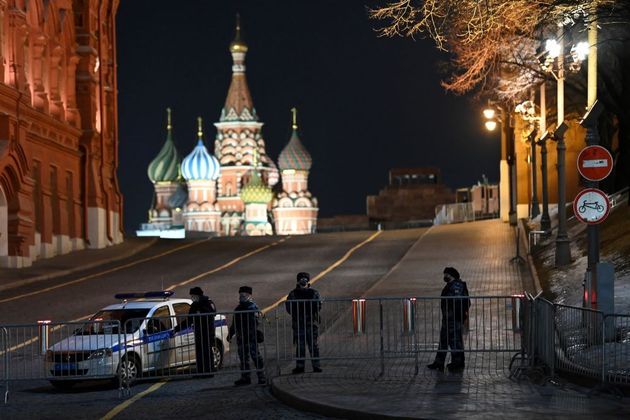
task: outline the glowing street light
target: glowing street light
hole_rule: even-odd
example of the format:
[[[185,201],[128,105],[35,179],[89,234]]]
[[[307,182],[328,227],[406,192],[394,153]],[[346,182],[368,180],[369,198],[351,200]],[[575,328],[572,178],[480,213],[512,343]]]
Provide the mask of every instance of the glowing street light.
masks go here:
[[[489,100],[488,107],[483,110],[483,114],[485,119],[484,125],[487,130],[493,132],[497,127],[499,122],[502,124],[501,137],[502,148],[504,144],[507,155],[508,172],[509,206],[509,219],[510,225],[514,226],[517,224],[516,203],[516,174],[514,136],[513,129],[510,118],[510,114],[506,111],[505,107],[495,103],[496,107]],[[498,109],[499,115],[496,114]]]
[[[493,108],[487,108],[483,110],[483,114],[484,116],[487,120],[491,120],[494,119],[495,115],[495,109]],[[496,127],[496,122],[494,126],[495,127]],[[493,128],[489,130],[493,130],[494,128]]]

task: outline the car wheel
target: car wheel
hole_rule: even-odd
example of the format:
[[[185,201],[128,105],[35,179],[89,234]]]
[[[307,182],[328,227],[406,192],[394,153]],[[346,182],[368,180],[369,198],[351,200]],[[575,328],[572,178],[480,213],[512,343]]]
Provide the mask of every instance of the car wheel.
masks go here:
[[[76,383],[76,381],[68,380],[50,380],[51,385],[55,388],[61,390],[68,390],[72,388]]]
[[[137,380],[140,373],[141,365],[137,357],[133,355],[129,356],[125,355],[119,364],[118,371],[118,375],[121,377],[123,385],[130,386]]]
[[[218,339],[216,339],[214,344],[211,349],[212,353],[212,356],[213,366],[217,369],[221,368],[223,363],[223,347],[221,343]]]

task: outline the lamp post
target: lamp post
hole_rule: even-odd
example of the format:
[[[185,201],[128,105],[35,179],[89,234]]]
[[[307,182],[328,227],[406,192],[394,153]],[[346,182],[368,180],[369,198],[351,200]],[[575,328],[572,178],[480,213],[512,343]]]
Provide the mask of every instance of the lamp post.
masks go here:
[[[533,219],[537,217],[540,213],[537,190],[537,170],[536,166],[537,162],[536,149],[536,136],[537,130],[535,129],[529,134],[528,139],[530,144],[531,152],[531,162],[532,192],[531,203],[530,218]]]
[[[556,266],[568,265],[571,261],[570,241],[567,234],[566,205],[566,145],[564,139],[564,134],[568,128],[564,120],[564,81],[565,77],[564,30],[563,26],[559,24],[558,35],[558,40],[547,40],[545,44],[546,59],[542,65],[544,70],[552,74],[557,81],[557,125],[552,137],[556,142],[557,157],[558,191],[558,230],[556,238],[556,245],[555,260]],[[586,57],[584,50],[584,43],[580,43],[572,47],[571,54],[573,60],[568,68],[572,71],[578,71],[581,63]],[[553,63],[555,59],[557,68],[554,72]]]
[[[542,186],[542,212],[540,226],[542,231],[549,232],[551,228],[551,223],[549,214],[548,186],[547,159],[547,141],[550,136],[549,132],[545,131],[542,137],[537,142],[541,150],[541,164]]]
[[[506,111],[505,107],[499,104],[489,101],[489,106],[482,111],[485,119],[485,126],[488,131],[493,131],[497,128],[497,123],[501,123],[501,143],[505,148],[507,156],[508,169],[509,207],[509,224],[515,227],[517,223],[516,206],[516,168],[514,138],[514,132],[511,121],[510,113]],[[493,105],[500,111],[498,117],[496,110]]]

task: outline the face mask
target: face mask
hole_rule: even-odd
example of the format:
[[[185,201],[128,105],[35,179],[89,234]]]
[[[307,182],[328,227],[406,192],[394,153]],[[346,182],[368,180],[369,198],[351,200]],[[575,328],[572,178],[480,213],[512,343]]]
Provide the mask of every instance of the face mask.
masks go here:
[[[191,295],[191,300],[194,302],[198,302],[199,300],[199,296],[197,295]]]
[[[447,283],[451,280],[449,276],[444,276],[443,280]]]
[[[251,301],[251,295],[245,294],[240,294],[239,297],[239,302],[242,303],[246,303],[250,301]]]

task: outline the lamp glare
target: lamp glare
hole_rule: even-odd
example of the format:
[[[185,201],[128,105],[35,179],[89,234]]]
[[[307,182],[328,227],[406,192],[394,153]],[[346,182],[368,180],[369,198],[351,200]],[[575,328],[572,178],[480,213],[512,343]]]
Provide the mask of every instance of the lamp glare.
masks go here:
[[[583,61],[588,57],[589,51],[589,46],[588,42],[583,41],[578,43],[575,47],[575,51],[577,55],[577,57],[579,61]]]
[[[485,126],[488,131],[493,131],[496,129],[497,123],[497,122],[493,120],[490,120],[485,122]]]
[[[553,58],[557,58],[559,56],[560,52],[560,46],[556,40],[554,39],[550,39],[546,41],[545,45],[545,49],[549,56],[549,57]]]
[[[483,114],[485,118],[489,120],[494,118],[495,114],[495,110],[492,108],[488,108],[483,110]]]

